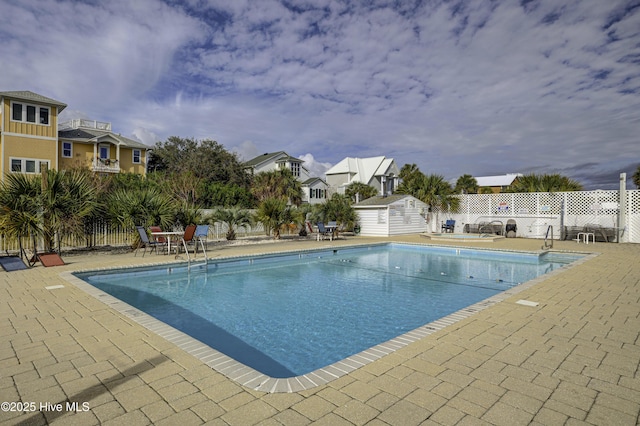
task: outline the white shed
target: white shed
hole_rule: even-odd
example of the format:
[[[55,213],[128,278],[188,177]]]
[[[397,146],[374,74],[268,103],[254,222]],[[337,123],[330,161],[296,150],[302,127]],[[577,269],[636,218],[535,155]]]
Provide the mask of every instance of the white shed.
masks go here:
[[[367,199],[355,205],[354,208],[359,217],[359,224],[361,229],[360,234],[364,236],[388,236],[426,232],[426,222],[425,218],[428,211],[428,205],[416,198],[410,195],[395,194],[387,196],[378,196]]]

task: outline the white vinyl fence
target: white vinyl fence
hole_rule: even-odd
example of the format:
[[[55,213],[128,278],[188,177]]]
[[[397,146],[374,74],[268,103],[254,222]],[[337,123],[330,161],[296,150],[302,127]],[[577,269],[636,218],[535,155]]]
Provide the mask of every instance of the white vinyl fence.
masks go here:
[[[84,236],[80,237],[66,237],[60,242],[63,250],[78,248],[102,247],[109,246],[117,247],[132,246],[137,240],[137,233],[136,229],[128,230],[123,229],[119,226],[110,224],[106,222],[92,224],[86,227]],[[240,227],[236,229],[236,237],[240,238],[265,235],[264,227],[260,222],[252,227]],[[227,225],[223,223],[216,223],[209,226],[208,241],[224,240],[228,229]],[[5,253],[8,252],[14,253],[19,251],[19,245],[17,240],[0,235],[0,250]],[[24,248],[32,249],[32,242],[24,238],[22,242]],[[40,240],[37,245],[42,245]],[[285,233],[282,235],[289,235]]]
[[[473,230],[479,223],[492,223],[506,225],[508,219],[516,220],[517,230],[517,237],[532,238],[544,238],[549,226],[553,227],[555,239],[565,238],[565,230],[582,229],[586,227],[599,227],[608,229],[616,235],[620,242],[640,242],[640,190],[625,190],[626,200],[620,200],[620,190],[597,190],[589,191],[546,193],[519,193],[473,194],[461,195],[461,205],[458,213],[437,212],[436,220],[441,221],[448,219],[456,219],[455,232],[461,233],[469,229]]]

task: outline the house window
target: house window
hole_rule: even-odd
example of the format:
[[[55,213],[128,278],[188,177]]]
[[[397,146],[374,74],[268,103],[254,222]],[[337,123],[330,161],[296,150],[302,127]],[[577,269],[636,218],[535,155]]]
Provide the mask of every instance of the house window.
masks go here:
[[[133,149],[133,163],[136,164],[140,164],[141,162],[141,150],[137,149]]]
[[[15,121],[22,121],[22,104],[14,103],[12,105],[12,119]]]
[[[99,148],[99,158],[102,159],[108,159],[109,157],[110,148],[109,145],[100,145]]]
[[[35,123],[36,121],[36,108],[35,106],[27,105],[27,109],[26,110],[27,114],[27,118],[26,121],[31,123]]]
[[[300,163],[292,162],[291,165],[291,170],[294,176],[299,177],[300,175]]]
[[[40,112],[39,110],[40,116],[40,124],[47,125],[49,124],[49,112],[48,108],[40,108]]]
[[[20,159],[12,159],[11,162],[11,171],[14,172],[22,172],[22,160]]]
[[[11,172],[22,173],[22,172],[31,174],[40,173],[41,169],[41,163],[46,163],[48,168],[50,163],[49,160],[32,159],[20,158],[11,158]]]
[[[49,119],[50,111],[48,107],[44,107],[13,102],[11,106],[12,110],[12,120],[15,121],[31,123],[35,123],[43,125],[49,125]]]
[[[72,156],[72,143],[70,142],[63,142],[62,147],[62,156],[65,158],[71,158]]]

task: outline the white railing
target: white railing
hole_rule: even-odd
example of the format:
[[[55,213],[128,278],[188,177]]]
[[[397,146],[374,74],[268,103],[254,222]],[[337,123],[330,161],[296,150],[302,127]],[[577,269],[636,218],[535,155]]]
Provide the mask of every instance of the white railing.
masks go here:
[[[92,170],[96,172],[101,172],[118,173],[120,172],[119,161],[115,159],[94,159],[92,163]]]
[[[79,119],[72,119],[59,125],[59,129],[67,129],[74,128],[72,129],[82,128],[86,128],[107,131],[111,131],[112,127],[110,122],[103,122],[95,120]]]

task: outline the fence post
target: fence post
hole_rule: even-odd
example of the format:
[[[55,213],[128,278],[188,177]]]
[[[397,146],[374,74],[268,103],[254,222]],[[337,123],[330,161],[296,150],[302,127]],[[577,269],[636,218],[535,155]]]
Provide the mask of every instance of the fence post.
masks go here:
[[[617,242],[620,243],[623,235],[625,242],[628,241],[628,232],[623,232],[628,229],[627,218],[627,202],[626,179],[626,173],[620,173],[620,179],[619,198],[618,223],[617,225],[618,229]]]

